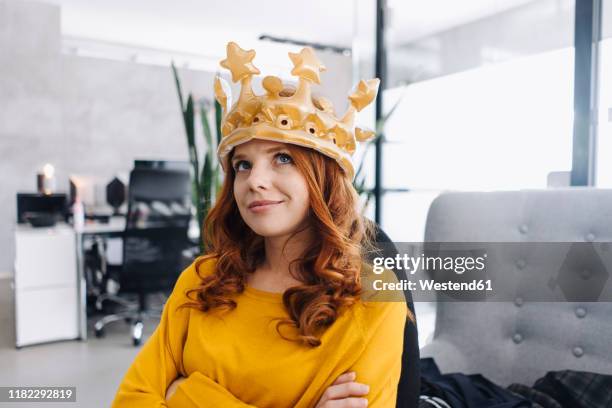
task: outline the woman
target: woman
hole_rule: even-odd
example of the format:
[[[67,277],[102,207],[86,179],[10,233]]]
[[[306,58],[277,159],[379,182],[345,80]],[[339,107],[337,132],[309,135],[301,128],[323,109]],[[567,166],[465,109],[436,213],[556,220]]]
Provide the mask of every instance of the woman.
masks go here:
[[[311,97],[309,88],[323,68],[310,48],[290,55],[295,64],[292,73],[300,78],[297,90],[285,88],[277,77],[265,77],[262,83],[268,94],[255,97],[250,86],[251,76],[259,72],[251,63],[255,51],[244,51],[231,42],[222,65],[231,69],[233,80],[242,82],[240,98],[228,113],[226,86],[216,79],[216,95],[224,110],[223,137],[218,150],[219,160],[226,173],[223,187],[205,222],[207,251],[181,274],[163,312],[160,324],[132,364],[118,390],[113,407],[205,407],[395,407],[401,364],[404,326],[410,314],[402,297],[393,299],[383,293],[368,291],[365,283],[373,270],[363,259],[371,246],[372,230],[358,212],[358,197],[351,183],[354,173],[350,160],[355,140],[352,128],[353,113],[373,101],[378,82],[363,82],[350,98],[351,106],[342,121],[336,119],[326,100]],[[358,141],[372,136],[357,128]],[[395,280],[393,272],[385,271],[382,279]]]

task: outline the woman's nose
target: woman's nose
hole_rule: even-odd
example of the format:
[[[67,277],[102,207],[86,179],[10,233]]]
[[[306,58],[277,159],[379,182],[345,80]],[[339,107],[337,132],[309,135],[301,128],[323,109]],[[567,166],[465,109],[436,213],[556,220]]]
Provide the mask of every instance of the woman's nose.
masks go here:
[[[262,187],[266,188],[269,186],[270,174],[269,170],[263,165],[254,165],[251,169],[247,181],[249,187],[253,189],[257,189]]]

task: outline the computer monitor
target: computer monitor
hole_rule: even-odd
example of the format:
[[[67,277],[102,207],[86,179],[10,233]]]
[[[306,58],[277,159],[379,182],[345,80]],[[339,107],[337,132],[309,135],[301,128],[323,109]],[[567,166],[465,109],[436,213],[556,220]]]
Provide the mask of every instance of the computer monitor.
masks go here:
[[[27,213],[41,213],[54,214],[59,218],[66,219],[68,208],[67,194],[63,193],[59,193],[47,195],[36,193],[17,193],[17,223],[22,224],[27,222],[26,217]]]
[[[164,169],[170,170],[174,170],[189,171],[190,167],[189,161],[169,160],[148,160],[134,159],[134,168]]]

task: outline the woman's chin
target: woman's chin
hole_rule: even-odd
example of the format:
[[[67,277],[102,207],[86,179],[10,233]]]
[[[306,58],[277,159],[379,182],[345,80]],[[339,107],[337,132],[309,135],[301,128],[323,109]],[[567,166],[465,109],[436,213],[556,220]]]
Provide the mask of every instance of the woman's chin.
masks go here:
[[[280,226],[272,220],[271,222],[267,223],[260,222],[256,223],[250,225],[251,229],[257,234],[265,238],[271,238],[279,236],[287,235],[291,230],[290,228],[279,228]]]

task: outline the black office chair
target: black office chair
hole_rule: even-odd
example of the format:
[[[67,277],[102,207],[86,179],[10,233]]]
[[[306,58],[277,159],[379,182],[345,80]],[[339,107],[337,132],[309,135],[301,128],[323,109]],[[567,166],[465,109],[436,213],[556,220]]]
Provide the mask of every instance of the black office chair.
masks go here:
[[[398,391],[396,405],[397,408],[409,408],[418,407],[420,391],[420,367],[419,362],[420,358],[418,340],[418,334],[417,325],[407,320],[404,331],[404,342],[402,358],[402,366],[400,380],[398,386]],[[371,263],[374,257],[378,256],[383,257],[395,258],[398,252],[388,235],[377,225],[375,226],[376,234],[375,242],[378,243],[376,251],[367,254],[367,258]],[[412,296],[408,289],[404,293],[407,305],[409,309],[416,318]],[[399,275],[403,272],[399,270],[394,270],[399,280],[406,278]],[[374,222],[369,219],[368,222]]]
[[[191,186],[189,173],[181,170],[136,168],[131,172],[128,196],[128,211],[125,230],[123,234],[123,263],[118,274],[119,294],[137,294],[138,302],[133,303],[127,302],[122,297],[107,295],[98,299],[98,307],[105,300],[114,300],[124,305],[123,311],[105,316],[96,322],[94,326],[96,337],[104,336],[104,327],[111,322],[122,320],[130,321],[133,344],[137,346],[142,343],[143,320],[148,318],[159,319],[161,310],[152,310],[148,303],[148,295],[154,293],[170,293],[180,273],[192,260],[191,251],[194,245],[189,239],[187,234],[190,218],[190,202]]]

